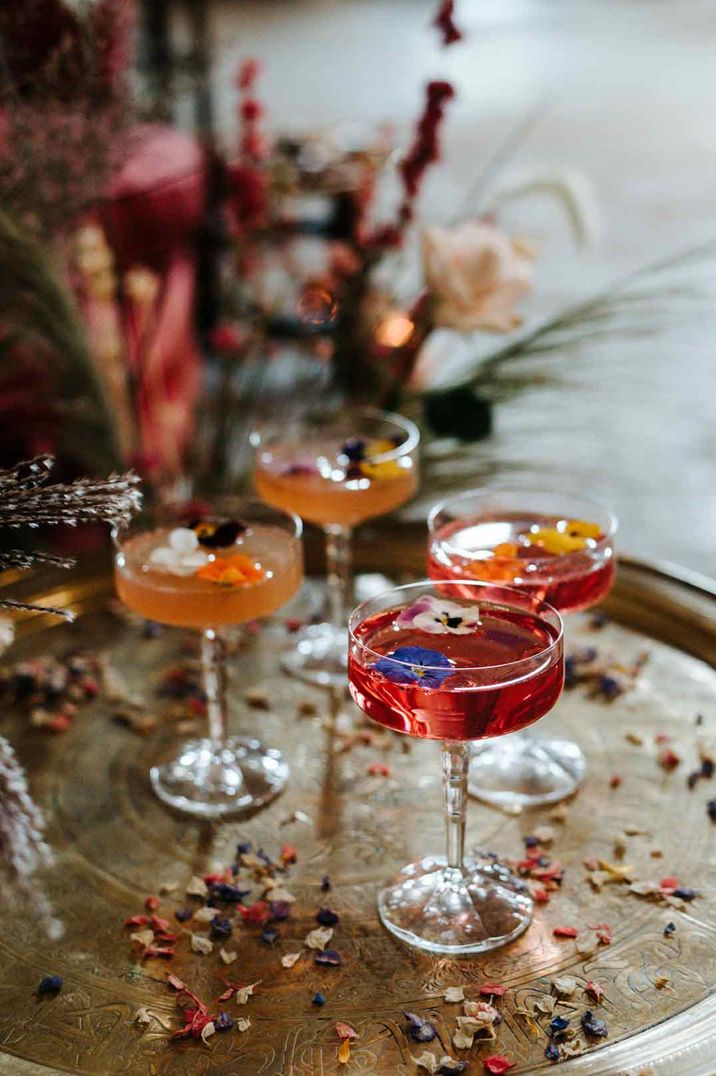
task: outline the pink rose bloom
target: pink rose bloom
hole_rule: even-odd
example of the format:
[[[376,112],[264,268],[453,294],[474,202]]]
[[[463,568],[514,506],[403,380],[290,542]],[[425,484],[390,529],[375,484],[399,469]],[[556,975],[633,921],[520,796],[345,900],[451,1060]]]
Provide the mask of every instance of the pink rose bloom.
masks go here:
[[[514,328],[521,320],[515,312],[516,303],[529,291],[531,284],[531,258],[527,252],[492,225],[478,220],[467,220],[453,228],[434,227],[426,229],[423,236],[423,260],[426,285],[434,301],[434,324],[465,332],[484,330],[507,332]]]

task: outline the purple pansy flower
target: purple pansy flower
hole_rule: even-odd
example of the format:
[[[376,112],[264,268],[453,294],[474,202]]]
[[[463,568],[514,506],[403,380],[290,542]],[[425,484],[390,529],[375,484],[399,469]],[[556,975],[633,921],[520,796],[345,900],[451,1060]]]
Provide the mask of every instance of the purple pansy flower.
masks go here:
[[[440,652],[417,646],[404,646],[398,648],[389,655],[376,662],[372,668],[395,683],[419,685],[426,688],[436,688],[441,686],[443,682],[454,670],[450,659]]]
[[[463,605],[431,595],[424,595],[412,605],[402,611],[395,621],[395,626],[399,629],[415,628],[430,634],[473,634],[481,624],[479,607]]]

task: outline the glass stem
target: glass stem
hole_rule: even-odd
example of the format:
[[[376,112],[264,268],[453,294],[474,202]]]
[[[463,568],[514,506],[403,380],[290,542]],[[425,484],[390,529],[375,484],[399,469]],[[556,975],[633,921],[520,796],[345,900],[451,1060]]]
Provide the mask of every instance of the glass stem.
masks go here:
[[[335,628],[344,628],[347,620],[347,599],[351,568],[351,528],[340,525],[326,525],[324,529],[326,541],[327,591],[327,612],[329,621]]]
[[[223,637],[217,630],[209,628],[202,633],[201,654],[202,672],[206,697],[209,737],[214,749],[218,750],[225,744],[227,736],[227,675],[225,645]]]
[[[468,774],[470,756],[470,744],[466,742],[452,741],[444,741],[442,745],[442,758],[446,836],[446,855],[448,868],[462,870],[464,855]]]

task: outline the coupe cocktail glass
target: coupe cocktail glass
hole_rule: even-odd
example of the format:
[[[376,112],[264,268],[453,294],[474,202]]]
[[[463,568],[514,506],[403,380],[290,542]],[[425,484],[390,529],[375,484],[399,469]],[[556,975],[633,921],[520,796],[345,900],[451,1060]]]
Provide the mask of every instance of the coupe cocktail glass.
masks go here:
[[[280,792],[288,778],[288,767],[278,750],[266,748],[257,740],[228,735],[226,656],[223,630],[273,613],[295,596],[303,580],[300,519],[255,500],[229,498],[187,509],[170,507],[150,517],[140,517],[130,529],[116,534],[115,579],[118,595],[125,605],[139,615],[162,624],[192,629],[201,633],[201,660],[208,714],[208,736],[185,743],[174,756],[150,769],[151,784],[159,798],[174,808],[209,820],[258,808]]]
[[[614,537],[617,525],[614,516],[588,499],[564,494],[523,491],[470,491],[451,498],[434,507],[429,516],[428,574],[434,579],[450,579],[468,588],[473,581],[492,581],[518,587],[539,601],[545,600],[564,614],[593,607],[607,595],[615,575]],[[579,746],[569,740],[525,734],[484,746],[475,752],[471,768],[470,791],[480,799],[502,805],[534,806],[557,801],[575,791],[584,776],[586,762]]]
[[[283,655],[284,668],[304,680],[325,686],[342,686],[345,682],[347,642],[346,621],[351,559],[351,536],[353,527],[369,519],[392,511],[410,499],[417,489],[419,431],[415,425],[404,417],[363,407],[347,407],[338,412],[313,413],[285,422],[280,428],[257,431],[253,439],[256,447],[255,487],[260,496],[269,503],[300,515],[304,520],[321,526],[325,534],[327,571],[327,605],[324,622],[303,628],[295,637],[295,648]]]
[[[564,681],[562,626],[558,612],[514,589],[490,583],[427,582],[392,589],[360,605],[350,617],[349,684],[352,697],[370,718],[391,729],[416,737],[441,741],[447,839],[447,856],[429,856],[404,868],[378,895],[380,920],[395,935],[419,949],[456,956],[479,953],[507,943],[524,931],[532,919],[533,903],[523,884],[495,860],[464,857],[467,786],[471,741],[503,735],[532,724],[550,710],[559,697]]]

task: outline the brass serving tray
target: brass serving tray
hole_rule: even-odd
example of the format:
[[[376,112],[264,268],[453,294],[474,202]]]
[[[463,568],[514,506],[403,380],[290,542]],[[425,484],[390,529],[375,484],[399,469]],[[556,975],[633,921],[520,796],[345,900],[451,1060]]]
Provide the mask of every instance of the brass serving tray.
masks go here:
[[[705,802],[716,795],[716,779],[687,791],[685,777],[716,730],[716,586],[706,580],[625,558],[607,608],[614,621],[597,633],[578,618],[571,631],[573,645],[593,644],[628,659],[647,648],[651,656],[633,691],[611,704],[588,699],[579,689],[567,694],[547,722],[578,740],[589,757],[589,775],[556,835],[552,853],[567,869],[561,893],[539,911],[524,938],[481,959],[458,962],[415,954],[384,932],[373,909],[377,885],[395,870],[428,851],[443,850],[438,747],[391,737],[386,748],[367,745],[341,751],[327,696],[291,681],[277,671],[276,651],[288,641],[283,624],[268,625],[234,661],[234,725],[282,748],[293,770],[282,798],[248,821],[209,826],[174,816],[155,800],[148,785],[147,767],[175,728],[164,724],[146,739],[112,722],[103,699],[83,709],[63,736],[31,728],[20,714],[6,713],[0,727],[16,746],[47,816],[58,864],[44,882],[67,927],[63,941],[50,944],[28,914],[3,908],[0,949],[0,1074],[72,1073],[135,1076],[327,1076],[340,1072],[379,1076],[416,1076],[413,1058],[425,1048],[408,1041],[402,1010],[413,1010],[434,1021],[446,1053],[471,1058],[470,1073],[482,1073],[485,1053],[505,1053],[516,1062],[515,1075],[548,1071],[545,1034],[534,1034],[521,1014],[560,975],[601,982],[607,993],[599,1012],[609,1023],[609,1039],[558,1068],[568,1076],[654,1072],[662,1076],[714,1076],[716,1068],[716,828],[706,815]],[[250,840],[274,853],[285,840],[297,845],[298,859],[287,883],[297,898],[292,918],[280,926],[281,943],[270,950],[253,934],[238,932],[238,962],[226,969],[216,953],[199,957],[180,942],[173,962],[138,962],[121,925],[163,881],[180,883],[231,860],[237,840]],[[106,570],[55,582],[53,600],[78,604],[85,611],[75,627],[54,627],[43,617],[29,619],[16,646],[19,655],[90,646],[106,649],[134,686],[145,687],[182,644],[182,632],[166,632],[152,641],[102,608],[110,591]],[[235,1016],[249,1016],[252,1027],[199,1042],[170,1042],[165,1027],[177,1027],[175,1000],[163,981],[169,969],[205,999],[217,997],[224,977],[262,985],[246,1007],[224,1006]],[[581,862],[586,855],[613,860],[613,839],[626,825],[646,832],[629,839],[625,859],[642,879],[675,875],[702,894],[682,912],[641,900],[617,883],[593,893]],[[472,997],[486,980],[508,986],[498,1040],[492,1048],[457,1054],[449,1045],[459,1007],[442,1001],[446,986],[462,985]],[[524,836],[547,821],[547,808],[512,818],[475,802],[470,805],[468,840],[519,857]],[[281,967],[280,953],[298,950],[319,905],[327,902],[341,914],[333,943],[344,957],[341,968],[318,968],[307,955],[291,970]],[[357,557],[362,570],[420,571],[420,542],[409,533],[360,544]],[[557,923],[611,923],[614,942],[585,959],[551,933]],[[654,734],[668,732],[683,763],[669,775],[657,766]],[[352,1023],[359,1033],[348,1065],[338,1064],[335,1022]],[[66,984],[58,998],[37,1001],[35,985],[47,973],[61,973]],[[272,705],[267,711],[249,708],[243,692],[255,684],[268,685]],[[559,1010],[577,1017],[587,1007],[581,990]],[[368,766],[378,759],[390,764],[390,777],[370,776]],[[316,700],[316,716],[298,716],[297,701]],[[146,1028],[133,1023],[143,1005],[157,1018]],[[182,895],[162,902],[165,915],[184,902]],[[625,740],[627,729],[644,737],[642,747]],[[311,1005],[315,990],[326,994],[325,1007]],[[327,897],[319,889],[326,873],[334,886]],[[610,790],[609,776],[619,771],[622,787]],[[671,938],[662,933],[668,919],[678,926]],[[311,821],[288,821],[298,810]]]

